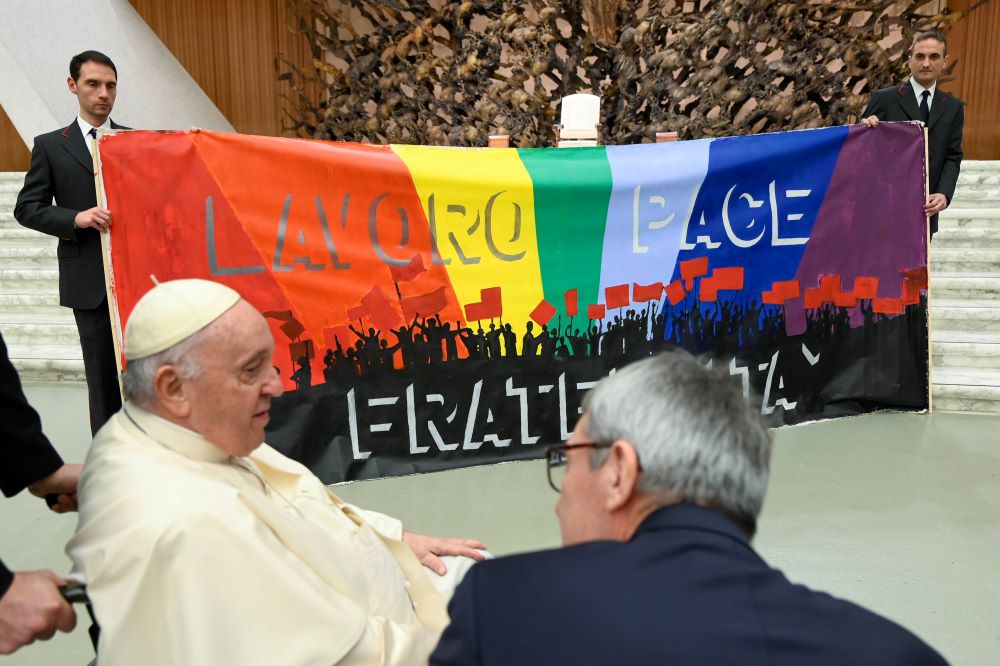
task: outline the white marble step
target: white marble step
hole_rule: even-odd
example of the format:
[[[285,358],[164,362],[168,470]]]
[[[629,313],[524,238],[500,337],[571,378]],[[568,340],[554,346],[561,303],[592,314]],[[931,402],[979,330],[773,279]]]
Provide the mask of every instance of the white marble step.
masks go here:
[[[50,249],[54,256],[56,246],[58,241],[56,237],[17,225],[16,227],[11,227],[0,225],[0,247],[20,247],[29,246]]]
[[[973,299],[977,300],[992,299],[1000,299],[1000,273],[983,273],[972,276],[965,273],[936,272],[931,271],[930,278],[932,299]]]
[[[17,314],[58,315],[72,311],[59,305],[58,284],[52,284],[50,290],[37,293],[0,293],[0,313]]]
[[[1000,369],[1000,331],[979,332],[944,330],[933,327],[931,348],[934,368],[955,368],[964,367]]]
[[[12,191],[0,191],[0,210],[11,211],[13,210],[16,203],[17,195],[19,190]]]
[[[3,334],[4,340],[11,344],[23,345],[64,346],[79,345],[79,337],[75,320],[71,310],[64,308],[64,313],[48,314],[16,314],[0,313],[0,330]]]
[[[23,228],[15,219],[12,211],[13,207],[6,209],[0,207],[0,229]]]
[[[963,168],[957,180],[957,191],[965,187],[972,185],[995,185],[1000,187],[1000,169],[994,170],[967,170]]]
[[[52,247],[25,245],[4,246],[0,244],[0,265],[8,269],[57,268],[58,264],[55,251]]]
[[[962,162],[961,171],[962,173],[966,173],[982,171],[994,171],[1000,173],[1000,160],[967,160]]]
[[[952,206],[940,213],[939,218],[939,229],[960,228],[995,228],[1000,231],[1000,207],[971,209],[967,208],[960,208]]]
[[[960,272],[975,274],[1000,272],[1000,249],[978,248],[962,248],[956,249],[932,248],[930,257],[932,271],[947,272]]]
[[[80,345],[27,345],[9,344],[8,349],[11,360],[23,381],[86,381]]]
[[[1000,249],[1000,226],[995,228],[983,227],[952,227],[942,228],[935,234],[931,249],[932,262],[939,250],[946,249]]]
[[[995,187],[987,190],[980,190],[956,192],[955,196],[949,207],[953,209],[970,209],[993,208],[1000,207],[1000,192]]]
[[[51,292],[54,285],[58,286],[58,268],[35,268],[31,269],[15,268],[9,269],[0,267],[0,294],[18,294]]]
[[[1000,369],[992,368],[952,368],[944,367],[934,369],[932,373],[932,385],[933,407],[935,411],[986,412],[991,413],[1000,412]]]
[[[1000,331],[1000,301],[988,307],[982,307],[970,306],[963,303],[950,306],[943,306],[935,300],[932,304],[931,316],[932,326],[936,329],[959,331]]]

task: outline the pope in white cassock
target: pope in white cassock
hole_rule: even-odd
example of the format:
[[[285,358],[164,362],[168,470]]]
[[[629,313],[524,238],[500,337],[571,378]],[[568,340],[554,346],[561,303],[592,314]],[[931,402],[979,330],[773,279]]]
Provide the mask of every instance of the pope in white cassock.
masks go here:
[[[345,504],[304,467],[262,443],[271,399],[283,391],[271,361],[274,343],[264,317],[232,289],[206,280],[176,280],[156,286],[137,303],[125,331],[125,407],[100,430],[91,446],[79,487],[79,526],[67,549],[77,576],[85,579],[101,631],[98,651],[100,666],[203,665],[424,664],[447,620],[446,598],[473,560],[483,558],[478,541],[433,538],[404,531],[398,520]]]

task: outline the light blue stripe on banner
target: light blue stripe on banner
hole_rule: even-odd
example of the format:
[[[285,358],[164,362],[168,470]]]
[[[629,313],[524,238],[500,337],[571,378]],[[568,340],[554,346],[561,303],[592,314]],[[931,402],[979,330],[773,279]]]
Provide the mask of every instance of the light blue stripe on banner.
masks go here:
[[[608,147],[607,154],[611,168],[613,185],[604,240],[600,286],[600,302],[604,302],[604,288],[627,283],[649,284],[658,281],[669,284],[678,255],[684,227],[708,170],[710,140]]]

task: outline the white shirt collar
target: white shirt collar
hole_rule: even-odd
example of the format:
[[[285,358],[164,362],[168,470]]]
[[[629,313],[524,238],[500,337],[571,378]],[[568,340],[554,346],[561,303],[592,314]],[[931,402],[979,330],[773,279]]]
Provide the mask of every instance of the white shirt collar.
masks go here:
[[[922,94],[925,90],[930,92],[930,96],[928,98],[928,108],[933,104],[936,88],[936,81],[930,88],[925,88],[914,79],[911,76],[910,82],[915,94],[918,105],[920,104]]]
[[[91,140],[88,134],[94,127],[80,116],[78,114],[77,123],[86,142],[87,142],[88,148]],[[110,130],[111,126],[110,115],[101,126],[95,128],[99,130]]]
[[[223,451],[198,433],[174,423],[132,404],[127,404],[123,409],[127,418],[150,438],[162,446],[190,459],[202,462],[223,462],[230,458],[229,454]]]

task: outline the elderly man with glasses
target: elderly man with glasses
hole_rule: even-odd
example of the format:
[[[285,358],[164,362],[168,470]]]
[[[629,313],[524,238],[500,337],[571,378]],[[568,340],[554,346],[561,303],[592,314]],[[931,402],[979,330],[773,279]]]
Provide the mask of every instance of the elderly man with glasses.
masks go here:
[[[856,605],[792,583],[762,560],[750,545],[768,482],[771,437],[758,415],[748,407],[738,382],[683,353],[667,353],[635,363],[600,382],[585,398],[583,414],[569,440],[547,453],[549,483],[560,493],[556,508],[565,548],[498,559],[473,565],[448,607],[451,621],[430,660],[435,665],[550,664],[797,664],[943,664],[942,657],[907,630]]]

